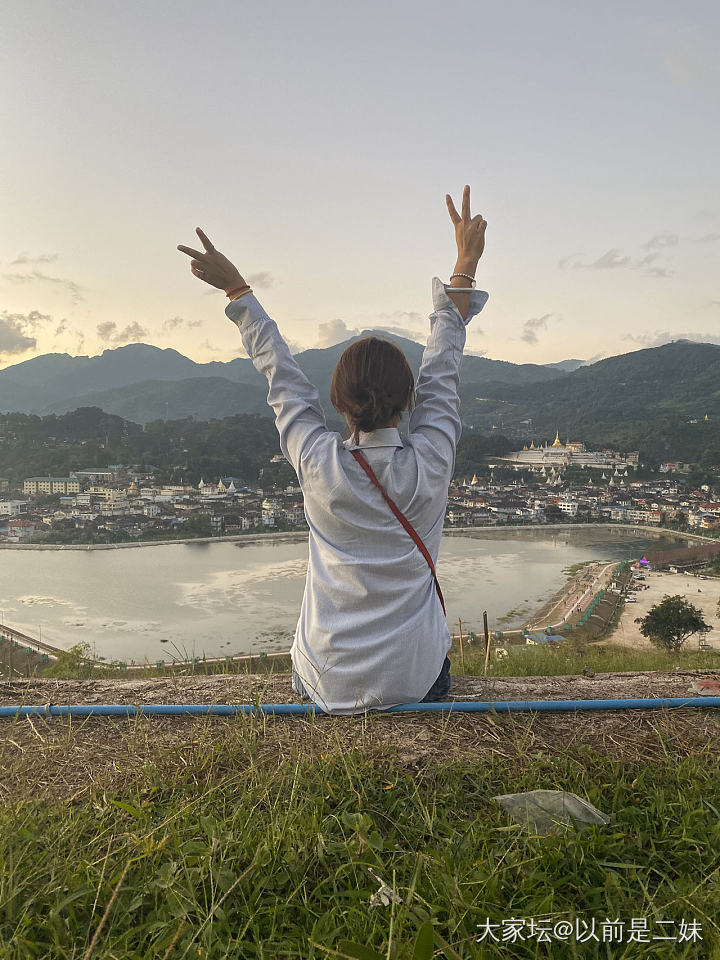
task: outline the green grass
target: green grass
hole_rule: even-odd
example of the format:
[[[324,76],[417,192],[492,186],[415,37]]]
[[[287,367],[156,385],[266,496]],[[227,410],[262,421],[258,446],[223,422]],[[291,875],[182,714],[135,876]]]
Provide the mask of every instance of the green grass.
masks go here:
[[[594,564],[595,560],[586,560],[571,565],[566,568],[564,568],[563,573],[565,573],[568,579],[572,579],[574,577],[582,570],[586,567]]]
[[[648,727],[609,728],[602,736],[638,743],[638,749],[613,756],[594,741],[572,743],[547,721],[530,735],[523,721],[503,714],[483,721],[500,738],[484,758],[475,756],[419,767],[401,742],[400,757],[377,746],[388,717],[303,719],[305,735],[294,722],[265,718],[201,724],[165,742],[153,720],[132,721],[153,750],[129,755],[107,746],[116,766],[111,778],[89,773],[90,788],[81,801],[34,799],[28,787],[0,806],[0,960],[84,960],[89,956],[111,960],[346,958],[401,960],[565,957],[569,958],[720,958],[720,767],[713,737],[701,731],[686,750],[680,726],[674,741],[651,719],[652,762],[645,761]],[[490,676],[579,674],[587,666],[598,672],[719,668],[720,653],[645,651],[588,645],[574,639],[556,649],[525,649],[491,665]],[[677,935],[677,928],[658,921],[699,921],[703,941],[612,942],[476,942],[479,924],[516,918],[527,922],[590,921],[645,919],[652,934]],[[610,825],[560,835],[530,836],[493,801],[493,795],[539,789],[565,789],[585,798],[611,817]],[[43,727],[20,736],[19,721],[7,721],[3,729],[20,765],[31,751],[36,776],[51,778],[65,757],[82,750],[83,726],[54,727],[54,744]],[[418,718],[414,734],[462,741],[480,727],[449,719]],[[484,653],[481,642],[464,646],[466,675],[483,674]],[[373,907],[369,898],[379,890],[371,869],[393,889],[400,902]],[[451,653],[454,674],[462,673],[457,642]],[[589,714],[576,722],[592,734]],[[544,753],[537,747],[556,730]]]
[[[0,808],[0,956],[5,960],[82,958],[100,927],[92,955],[104,958],[255,958],[361,956],[429,959],[428,950],[412,953],[422,923],[430,921],[435,932],[435,957],[549,957],[551,946],[534,941],[485,945],[476,943],[477,924],[514,918],[606,920],[698,920],[703,926],[703,943],[613,943],[612,952],[596,944],[552,943],[552,956],[634,958],[707,957],[720,943],[715,919],[720,915],[720,773],[714,749],[653,764],[621,762],[590,752],[548,760],[525,754],[509,764],[503,758],[450,763],[418,773],[338,747],[322,754],[295,749],[282,759],[260,750],[262,725],[253,721],[230,728],[234,733],[187,744],[181,764],[160,756],[127,779],[121,791],[95,787],[88,801],[75,805],[26,801]],[[529,836],[492,801],[493,795],[541,788],[566,789],[584,797],[612,818],[610,825],[561,835]],[[370,867],[400,896],[402,902],[373,908],[368,901],[378,888]],[[360,944],[376,953],[338,952],[344,940]],[[657,934],[676,928],[650,927]]]
[[[496,659],[492,651],[488,674],[492,676],[540,676],[579,675],[586,667],[598,673],[612,673],[654,671],[672,671],[677,667],[682,670],[720,669],[720,652],[698,652],[687,650],[674,653],[657,650],[639,650],[618,646],[568,643],[564,644],[559,643],[550,648],[517,647],[503,659]],[[479,676],[484,674],[484,655],[471,648],[471,654],[465,649],[465,674]],[[453,658],[454,672],[461,673],[458,655]]]
[[[720,652],[699,652],[688,648],[675,653],[647,649],[639,650],[615,645],[599,646],[580,638],[581,629],[568,635],[568,643],[550,648],[536,648],[507,644],[504,648],[513,651],[501,661],[491,652],[489,676],[533,676],[578,675],[586,668],[601,672],[669,671],[677,667],[688,670],[705,669],[720,669]],[[177,672],[168,667],[161,671],[151,666],[144,670],[123,671],[112,666],[91,668],[83,666],[81,650],[77,647],[62,656],[59,662],[38,675],[44,677],[98,679],[121,679],[134,680],[176,676]],[[289,655],[279,658],[263,658],[256,656],[249,660],[205,665],[201,659],[193,668],[186,667],[183,675],[288,674],[292,665]],[[484,674],[484,639],[479,634],[474,644],[463,643],[464,669],[462,669],[458,641],[454,641],[449,655],[453,664],[452,673],[476,676]]]

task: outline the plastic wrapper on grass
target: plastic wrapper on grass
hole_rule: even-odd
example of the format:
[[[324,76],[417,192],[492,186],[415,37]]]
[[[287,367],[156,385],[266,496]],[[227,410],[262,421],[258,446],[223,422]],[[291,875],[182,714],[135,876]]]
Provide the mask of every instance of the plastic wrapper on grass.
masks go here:
[[[606,826],[611,819],[587,801],[572,793],[553,790],[536,790],[523,793],[500,795],[493,798],[506,810],[515,821],[526,827],[531,833],[542,834],[563,832],[574,826],[582,828],[592,825]]]

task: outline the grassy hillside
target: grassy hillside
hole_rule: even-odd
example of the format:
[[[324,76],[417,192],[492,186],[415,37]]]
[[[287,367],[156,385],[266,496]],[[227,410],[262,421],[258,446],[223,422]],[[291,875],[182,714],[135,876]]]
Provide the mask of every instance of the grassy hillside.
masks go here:
[[[7,960],[85,958],[294,958],[364,960],[452,958],[536,958],[547,954],[537,941],[538,923],[552,931],[552,953],[557,957],[691,958],[716,956],[718,948],[720,764],[714,747],[720,728],[715,710],[641,713],[370,716],[363,718],[108,719],[69,724],[59,720],[1,721],[2,804],[0,808],[0,949]],[[494,797],[540,789],[576,793],[611,818],[607,826],[529,833],[500,807]],[[622,940],[575,939],[616,919],[627,925]],[[643,920],[650,941],[628,941],[630,918]],[[526,935],[512,942],[502,934],[512,916]],[[500,941],[477,940],[489,920]],[[384,903],[371,904],[383,881],[391,891]]]

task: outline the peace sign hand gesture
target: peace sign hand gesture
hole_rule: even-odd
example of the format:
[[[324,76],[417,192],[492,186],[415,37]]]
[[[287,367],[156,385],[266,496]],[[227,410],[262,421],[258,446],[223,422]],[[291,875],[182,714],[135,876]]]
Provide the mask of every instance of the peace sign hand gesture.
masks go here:
[[[454,225],[458,252],[458,260],[465,262],[469,261],[477,263],[484,250],[487,223],[480,214],[471,219],[470,214],[470,188],[467,184],[464,189],[462,204],[462,217],[458,214],[450,194],[446,195],[446,200],[451,219]]]
[[[211,285],[228,292],[236,288],[245,286],[246,282],[237,269],[223,254],[216,250],[202,230],[198,227],[196,231],[205,249],[205,254],[183,245],[178,245],[177,249],[194,258],[191,262],[191,272],[200,279]]]

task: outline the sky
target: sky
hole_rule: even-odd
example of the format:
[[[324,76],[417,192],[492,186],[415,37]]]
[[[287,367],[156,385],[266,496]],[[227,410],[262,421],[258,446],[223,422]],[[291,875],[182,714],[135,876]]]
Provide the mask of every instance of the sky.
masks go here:
[[[471,212],[488,220],[485,252],[477,269],[477,287],[490,293],[488,304],[467,326],[466,352],[519,363],[600,359],[680,338],[720,343],[720,61],[716,52],[720,10],[717,0],[589,3],[392,0],[277,2],[157,0],[4,0],[0,13],[0,180],[0,369],[48,352],[91,355],[135,341],[173,348],[199,362],[246,356],[238,330],[225,315],[226,296],[195,277],[178,243],[200,249],[196,226],[237,266],[294,351],[342,342],[366,329],[380,329],[426,343],[434,275],[448,282],[457,257],[445,196],[449,192],[460,210],[463,186],[471,185]]]

